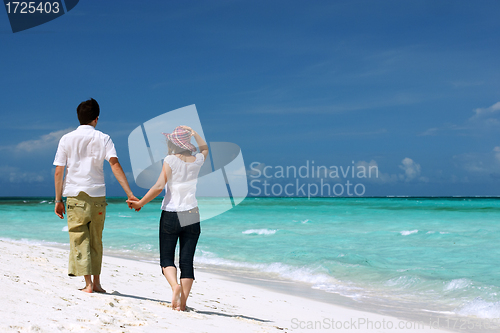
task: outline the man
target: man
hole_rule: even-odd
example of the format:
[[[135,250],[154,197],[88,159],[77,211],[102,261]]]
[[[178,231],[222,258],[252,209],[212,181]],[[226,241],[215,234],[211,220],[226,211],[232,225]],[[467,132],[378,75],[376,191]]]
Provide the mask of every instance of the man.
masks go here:
[[[80,125],[77,129],[63,136],[60,140],[54,162],[55,168],[55,214],[63,219],[67,208],[67,218],[70,241],[70,248],[68,276],[84,276],[86,285],[82,290],[89,293],[96,292],[106,293],[101,286],[100,278],[102,259],[102,234],[106,212],[105,186],[103,168],[104,159],[109,162],[113,173],[126,193],[129,200],[138,200],[133,194],[117,157],[113,142],[109,136],[95,129],[100,113],[99,105],[93,98],[81,103],[77,109],[77,113]],[[66,210],[62,200],[62,196],[67,197]],[[64,171],[66,166],[66,176],[63,183]]]

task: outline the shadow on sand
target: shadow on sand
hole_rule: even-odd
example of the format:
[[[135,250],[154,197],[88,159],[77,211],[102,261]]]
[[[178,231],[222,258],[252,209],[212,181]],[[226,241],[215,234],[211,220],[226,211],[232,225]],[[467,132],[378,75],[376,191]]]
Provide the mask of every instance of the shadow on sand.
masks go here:
[[[232,318],[240,318],[262,322],[272,322],[271,320],[267,320],[243,315],[235,314],[227,314],[219,312],[211,311],[207,311],[197,310],[191,307],[187,307],[186,312],[193,312],[206,315],[211,315]],[[161,304],[159,305],[171,304],[171,302],[155,299],[133,295],[123,294],[117,291],[114,291],[110,293],[102,294],[103,295],[115,296],[122,297],[131,298],[141,300],[155,302]]]

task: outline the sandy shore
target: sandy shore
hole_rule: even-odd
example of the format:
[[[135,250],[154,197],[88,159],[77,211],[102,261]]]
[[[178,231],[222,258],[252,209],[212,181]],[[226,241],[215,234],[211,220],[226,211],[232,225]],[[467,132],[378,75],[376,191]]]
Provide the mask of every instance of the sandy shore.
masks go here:
[[[112,257],[104,257],[102,284],[108,294],[87,294],[77,290],[84,286],[82,277],[71,278],[67,276],[67,250],[0,240],[1,259],[0,264],[3,297],[0,303],[0,331],[15,332],[57,332],[61,331],[90,332],[163,332],[167,330],[173,332],[339,332],[447,332],[436,328],[411,326],[414,323],[391,317],[355,310],[274,291],[243,283],[214,274],[196,271],[196,278],[188,304],[191,309],[187,312],[173,311],[170,307],[171,293],[158,265]]]

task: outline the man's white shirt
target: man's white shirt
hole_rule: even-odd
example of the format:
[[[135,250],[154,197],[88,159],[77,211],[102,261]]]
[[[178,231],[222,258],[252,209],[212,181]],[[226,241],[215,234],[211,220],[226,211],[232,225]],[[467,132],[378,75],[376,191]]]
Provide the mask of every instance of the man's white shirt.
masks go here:
[[[63,197],[77,196],[79,192],[84,192],[93,197],[98,197],[105,196],[105,185],[103,167],[104,160],[109,161],[110,158],[117,157],[116,151],[113,142],[109,136],[97,130],[91,125],[81,125],[75,130],[65,135],[60,139],[54,162],[54,166],[66,166],[66,172],[63,190]]]

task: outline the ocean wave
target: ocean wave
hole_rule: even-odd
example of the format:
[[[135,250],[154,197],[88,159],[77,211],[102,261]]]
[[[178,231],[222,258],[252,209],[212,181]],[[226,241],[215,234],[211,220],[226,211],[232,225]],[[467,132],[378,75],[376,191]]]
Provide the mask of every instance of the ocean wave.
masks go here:
[[[152,252],[157,250],[156,249],[155,245],[150,244],[146,243],[136,243],[132,244],[123,245],[115,246],[109,246],[106,248],[113,251],[117,251],[123,253],[128,253],[126,254],[138,252],[143,254],[144,253],[154,253]]]
[[[480,318],[490,318],[488,319],[496,318],[500,318],[500,301],[494,302],[488,302],[484,300],[480,297],[478,297],[473,300],[467,303],[459,308],[455,309],[455,313],[460,315],[471,316],[476,316]]]
[[[4,237],[0,237],[0,241],[5,241],[20,244],[32,245],[49,246],[61,247],[62,246],[68,246],[71,244],[67,243],[63,243],[48,241],[40,240],[24,239],[26,238],[18,239],[13,239]]]
[[[308,220],[310,219],[307,219],[299,221],[302,223],[305,224],[312,221]],[[296,220],[292,220],[292,222],[300,222],[298,221]]]
[[[359,300],[367,297],[361,292],[354,292],[357,290],[362,291],[362,288],[350,286],[339,284],[316,284],[311,287],[314,289],[316,289],[331,293],[336,293],[342,295],[342,296],[351,298],[355,300]]]
[[[472,285],[472,281],[469,280],[464,278],[460,278],[462,279],[456,279],[452,280],[445,285],[444,288],[445,291],[461,289],[463,289],[471,285]]]
[[[418,231],[416,228],[415,230],[407,231],[409,230],[401,231],[400,230],[400,234],[404,236],[410,235],[411,234],[418,233]]]
[[[68,226],[64,226],[61,231],[66,232],[68,231]]]
[[[427,231],[426,234],[433,234],[438,233],[442,235],[445,234],[449,234],[449,232],[442,231],[436,232],[438,231]]]
[[[408,276],[404,275],[406,276],[400,276],[389,280],[385,282],[386,286],[403,288],[404,289],[410,288],[420,283],[421,279],[417,277],[413,276]]]
[[[328,274],[328,273],[323,267],[319,266],[315,268],[305,267],[295,267],[278,262],[265,264],[256,264],[245,262],[239,262],[218,257],[207,251],[199,251],[203,254],[195,258],[196,263],[245,269],[255,270],[266,274],[276,275],[281,278],[296,282],[309,284],[311,288],[323,291],[329,293],[334,293],[356,300],[360,300],[365,297],[363,288],[358,287],[347,281],[341,281]]]
[[[223,259],[208,251],[200,250],[201,256],[196,255],[195,260],[196,263],[203,264],[256,270],[265,273],[270,273],[289,280],[311,284],[313,289],[320,289],[329,292],[339,292],[346,291],[345,296],[352,296],[352,293],[347,293],[348,290],[360,288],[350,287],[339,283],[340,281],[329,275],[323,268],[319,267],[315,269],[306,267],[295,267],[278,262],[265,264],[259,264]]]
[[[250,230],[243,231],[242,234],[250,234],[267,235],[271,235],[275,234],[277,230],[263,229],[248,229]]]

